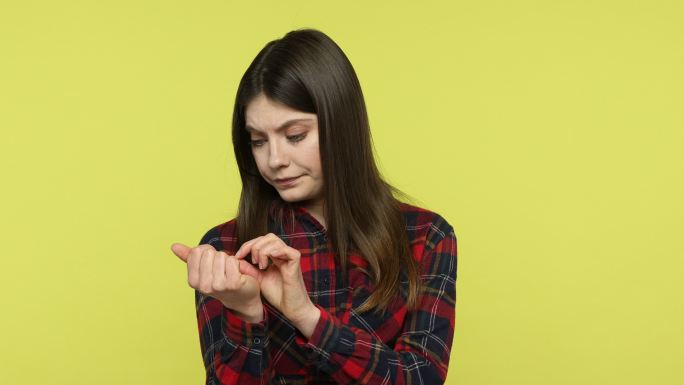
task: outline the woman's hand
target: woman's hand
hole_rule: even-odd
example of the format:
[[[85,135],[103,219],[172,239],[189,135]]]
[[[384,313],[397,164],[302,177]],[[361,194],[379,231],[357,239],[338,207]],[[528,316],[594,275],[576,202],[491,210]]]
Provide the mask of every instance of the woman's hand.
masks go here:
[[[226,253],[222,251],[217,251],[210,245],[205,244],[192,248],[179,243],[174,243],[171,249],[180,259],[187,263],[188,273],[188,282],[189,286],[222,302],[225,307],[230,309],[247,322],[260,322],[263,318],[263,306],[261,301],[258,281],[260,272],[248,263]]]
[[[320,312],[310,299],[303,278],[300,263],[301,252],[288,246],[278,237],[273,232],[263,236],[255,238],[244,243],[236,253],[235,256],[242,264],[249,253],[253,264],[258,264],[262,270],[258,276],[261,292],[268,302],[275,307],[286,317],[306,336],[310,336],[320,316]],[[269,260],[273,262],[269,265]]]

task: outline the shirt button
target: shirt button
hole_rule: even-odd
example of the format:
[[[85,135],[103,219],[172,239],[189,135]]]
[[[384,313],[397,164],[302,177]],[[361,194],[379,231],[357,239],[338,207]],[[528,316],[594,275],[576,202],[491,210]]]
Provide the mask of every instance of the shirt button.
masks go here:
[[[260,339],[261,338],[255,337],[253,340],[254,344],[258,344],[257,345],[261,342]]]

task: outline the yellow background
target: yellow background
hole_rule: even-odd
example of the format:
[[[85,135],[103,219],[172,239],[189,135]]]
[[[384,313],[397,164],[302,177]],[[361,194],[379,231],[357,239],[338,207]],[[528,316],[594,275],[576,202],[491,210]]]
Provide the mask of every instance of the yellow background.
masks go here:
[[[195,245],[207,229],[234,216],[240,185],[230,142],[229,126],[236,86],[245,69],[264,44],[295,28],[312,27],[326,32],[342,47],[357,70],[366,97],[378,160],[387,179],[453,224],[459,243],[456,331],[447,383],[465,385],[534,384],[681,384],[684,337],[682,235],[684,228],[684,5],[679,1],[344,1],[2,1],[0,8],[0,128],[2,262],[0,336],[0,384],[198,384],[204,381],[192,290],[187,284],[185,267],[169,250],[172,241]]]

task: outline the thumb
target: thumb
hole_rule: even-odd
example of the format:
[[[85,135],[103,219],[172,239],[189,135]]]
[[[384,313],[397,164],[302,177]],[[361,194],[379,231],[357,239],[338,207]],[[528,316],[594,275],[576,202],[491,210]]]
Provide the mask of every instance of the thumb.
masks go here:
[[[181,243],[173,243],[171,247],[172,252],[178,256],[182,261],[186,262],[191,250],[191,248]]]
[[[254,278],[258,280],[261,273],[261,272],[257,270],[254,266],[247,262],[247,261],[240,259],[239,261],[238,259],[239,265],[239,270],[241,274],[246,275],[252,276]]]

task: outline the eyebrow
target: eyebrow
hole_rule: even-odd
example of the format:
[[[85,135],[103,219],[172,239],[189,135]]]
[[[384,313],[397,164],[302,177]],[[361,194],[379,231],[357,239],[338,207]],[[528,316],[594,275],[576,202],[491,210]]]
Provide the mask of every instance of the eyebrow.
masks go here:
[[[313,121],[313,119],[311,118],[298,118],[296,119],[292,119],[285,122],[275,129],[275,131],[280,131],[288,127],[300,122],[309,121]],[[246,125],[245,128],[248,132],[256,131],[258,132],[262,132],[248,125]]]

